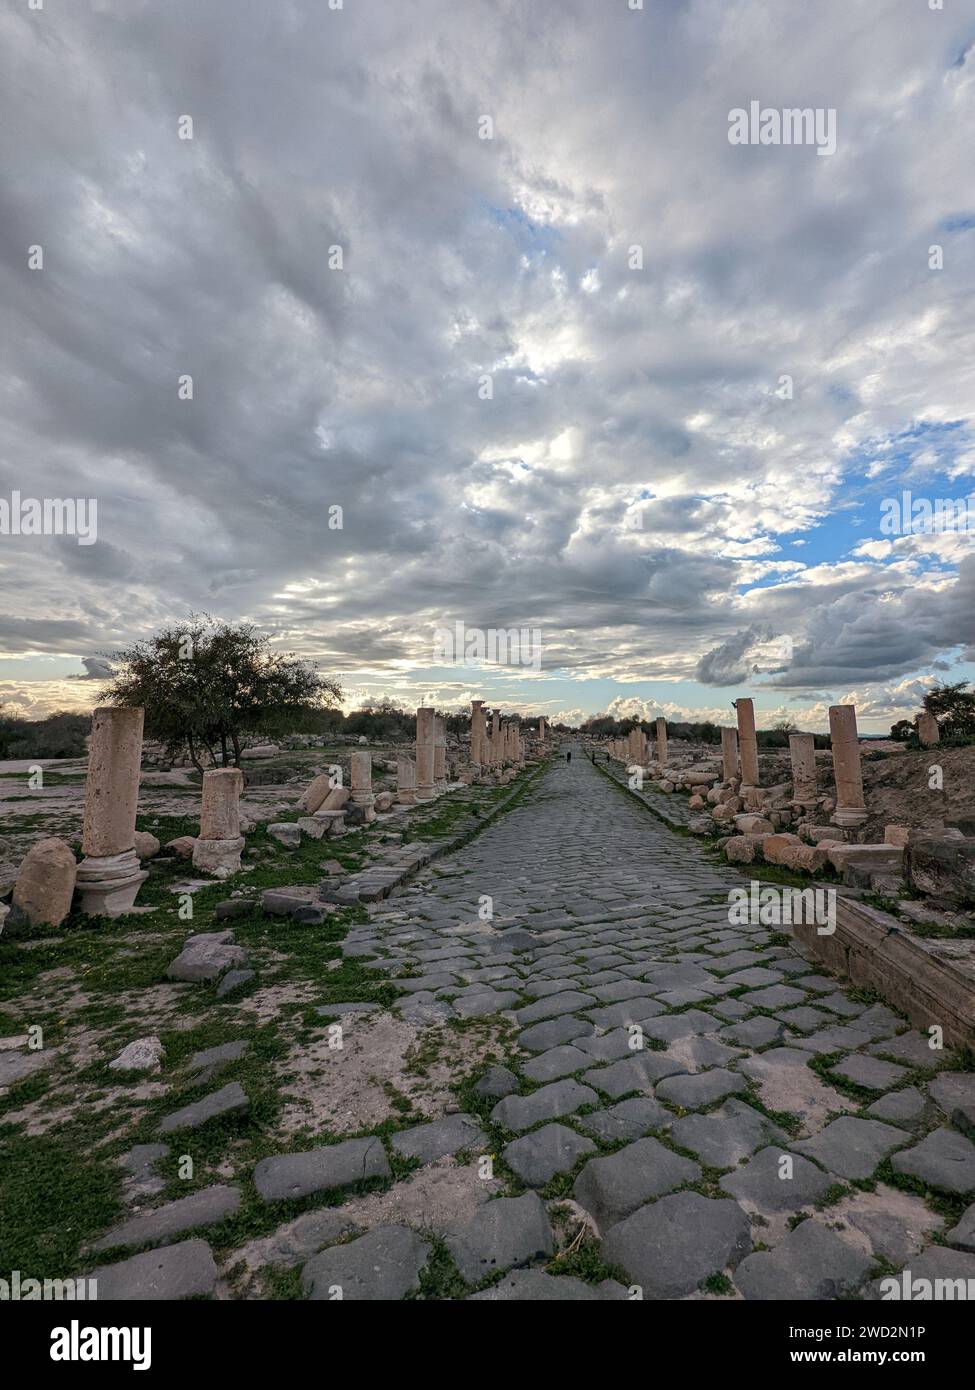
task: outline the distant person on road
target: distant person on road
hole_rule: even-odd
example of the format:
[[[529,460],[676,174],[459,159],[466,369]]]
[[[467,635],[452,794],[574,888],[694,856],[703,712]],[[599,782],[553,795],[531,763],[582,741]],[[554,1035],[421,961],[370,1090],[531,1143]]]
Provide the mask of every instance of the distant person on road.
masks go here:
[[[571,763],[571,755],[572,757],[571,751],[572,750],[568,751],[566,755],[566,759],[567,763]]]

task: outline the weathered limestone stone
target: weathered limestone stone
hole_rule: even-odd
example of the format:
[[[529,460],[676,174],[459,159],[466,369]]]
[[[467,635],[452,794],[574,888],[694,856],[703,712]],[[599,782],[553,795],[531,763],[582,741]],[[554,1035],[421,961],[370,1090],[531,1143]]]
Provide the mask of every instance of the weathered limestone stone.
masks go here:
[[[416,713],[416,800],[420,802],[430,801],[436,796],[434,738],[435,710],[431,707],[419,707]]]
[[[351,753],[351,799],[353,804],[362,807],[365,822],[373,821],[375,817],[375,800],[372,788],[372,753],[361,751]]]
[[[233,944],[233,932],[228,930],[218,932],[194,934],[187,939],[180,954],[167,968],[167,979],[196,983],[218,980],[231,969],[247,966],[249,959],[248,952],[243,948]]]
[[[743,786],[757,787],[760,782],[757,739],[753,701],[749,698],[740,698],[734,702],[737,714],[738,736],[740,755],[741,777]]]
[[[66,842],[55,836],[37,842],[30,847],[21,864],[12,898],[12,905],[25,915],[32,925],[59,925],[69,914],[76,883],[77,867],[74,854]]]
[[[266,835],[288,848],[297,848],[301,841],[301,828],[296,822],[277,822],[266,826]]]
[[[484,746],[485,728],[483,706],[483,701],[479,699],[471,701],[470,764],[477,773],[483,768],[485,759]]]
[[[167,851],[174,853],[179,857],[185,859],[191,859],[195,843],[195,837],[189,836],[181,836],[168,841],[166,847]]]
[[[193,849],[193,864],[196,869],[223,880],[240,870],[244,840],[240,833],[239,799],[243,789],[243,774],[239,768],[224,768],[204,772],[200,832]]]
[[[500,766],[503,759],[503,754],[501,734],[501,716],[499,710],[494,710],[492,714],[491,741],[490,739],[491,760],[492,766]]]
[[[975,899],[975,839],[926,836],[912,839],[903,853],[905,876],[911,887],[921,892],[962,903]]]
[[[867,818],[864,800],[855,706],[851,705],[838,705],[829,707],[829,717],[836,796],[836,808],[832,817],[833,823],[844,828],[860,826]]]
[[[656,760],[661,768],[666,767],[668,762],[668,752],[666,718],[660,717],[655,721],[656,739]]]
[[[926,748],[938,746],[940,742],[940,730],[937,718],[933,715],[925,711],[917,716],[918,737],[922,747]]]
[[[447,785],[446,772],[446,731],[443,716],[436,715],[434,721],[434,787],[439,791],[445,790]]]
[[[140,861],[154,857],[159,853],[161,846],[159,839],[150,833],[136,831],[134,839],[134,845],[137,856]]]
[[[87,915],[117,916],[132,908],[139,889],[149,874],[140,868],[135,849],[135,825],[137,811],[144,714],[143,708],[101,707],[93,712],[82,835],[83,862],[77,868],[76,888],[81,911]]]
[[[815,759],[815,740],[813,734],[799,733],[789,736],[790,757],[793,783],[792,800],[804,807],[813,807],[817,802],[816,768]]]
[[[416,803],[416,766],[412,758],[405,754],[399,753],[397,757],[397,788],[396,799],[399,804],[406,805],[412,805]]]
[[[323,773],[314,778],[299,800],[299,806],[310,814],[314,813],[319,810],[333,789],[330,775]]]
[[[721,733],[722,767],[722,780],[728,783],[739,776],[738,742],[737,729],[722,726]]]

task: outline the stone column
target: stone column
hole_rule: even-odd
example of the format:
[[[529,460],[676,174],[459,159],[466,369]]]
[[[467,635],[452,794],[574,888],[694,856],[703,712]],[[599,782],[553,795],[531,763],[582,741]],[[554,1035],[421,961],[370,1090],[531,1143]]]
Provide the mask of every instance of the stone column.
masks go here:
[[[82,837],[83,860],[77,871],[76,887],[80,910],[87,915],[117,916],[133,908],[137,892],[149,874],[141,869],[134,847],[144,716],[143,708],[103,707],[94,710],[87,775]]]
[[[371,752],[358,751],[351,754],[351,801],[363,808],[365,821],[369,822],[377,819],[374,807],[375,798],[372,789]]]
[[[855,706],[847,704],[829,707],[829,718],[837,806],[832,817],[832,823],[845,828],[860,826],[868,818],[864,802]]]
[[[416,803],[416,766],[414,762],[408,755],[400,753],[397,757],[397,803],[405,805],[411,805]]]
[[[740,698],[735,703],[737,717],[742,785],[758,786],[760,781],[757,738],[753,700],[749,698]]]
[[[656,719],[656,758],[658,763],[662,766],[666,766],[668,759],[668,753],[666,723],[666,719],[662,717]]]
[[[808,809],[815,806],[818,800],[817,796],[814,735],[806,733],[791,734],[789,740],[793,787],[792,801]]]
[[[722,778],[726,783],[738,777],[738,744],[737,731],[730,727],[722,727],[721,732],[722,767]]]
[[[545,717],[540,717],[538,725],[538,737],[541,742],[544,743],[546,736],[546,724],[547,722]]]
[[[922,747],[926,748],[938,746],[940,742],[940,730],[937,718],[933,715],[925,711],[917,715],[917,727],[919,740]]]
[[[240,833],[239,799],[243,789],[243,772],[238,768],[223,768],[204,772],[203,784],[200,833],[194,844],[192,860],[194,868],[223,880],[240,870],[244,840]]]
[[[437,790],[442,791],[447,789],[446,764],[446,732],[445,721],[443,717],[435,715],[434,724],[434,783]]]
[[[492,720],[491,738],[492,766],[499,766],[503,758],[503,750],[501,740],[501,718],[499,710],[494,710]]]
[[[484,726],[483,700],[472,700],[471,705],[471,722],[470,759],[473,770],[479,771],[484,764],[484,752],[483,748],[485,727]]]
[[[436,793],[434,771],[434,728],[435,710],[431,707],[421,707],[417,709],[416,726],[416,800],[422,802],[429,801],[435,797]]]

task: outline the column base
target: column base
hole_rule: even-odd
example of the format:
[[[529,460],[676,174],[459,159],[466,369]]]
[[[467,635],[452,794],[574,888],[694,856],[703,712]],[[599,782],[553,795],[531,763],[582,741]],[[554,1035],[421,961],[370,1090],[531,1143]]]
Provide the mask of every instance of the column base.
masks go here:
[[[866,809],[850,808],[837,808],[831,818],[831,823],[842,828],[855,828],[865,823],[868,818],[868,813]]]
[[[134,848],[112,856],[86,857],[78,867],[76,882],[78,909],[85,915],[119,916],[132,909],[140,887],[148,877],[148,871],[141,870]]]
[[[428,786],[417,786],[415,795],[418,802],[427,802],[436,799],[437,793],[436,789],[432,784]]]
[[[243,837],[233,839],[219,840],[197,838],[194,847],[192,861],[194,868],[222,880],[241,870],[241,855],[245,842]]]
[[[377,817],[374,809],[375,795],[371,792],[365,792],[353,789],[351,793],[351,799],[354,804],[359,806],[363,809],[364,817],[364,821],[367,823],[374,821]]]
[[[412,805],[416,804],[416,794],[411,790],[396,793],[396,804],[405,805]]]

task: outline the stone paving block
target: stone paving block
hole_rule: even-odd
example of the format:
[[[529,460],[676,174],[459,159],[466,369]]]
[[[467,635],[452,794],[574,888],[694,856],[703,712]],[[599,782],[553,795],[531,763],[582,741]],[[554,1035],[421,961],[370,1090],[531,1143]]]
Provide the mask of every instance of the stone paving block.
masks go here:
[[[874,1057],[861,1054],[854,1054],[830,1069],[833,1075],[843,1078],[863,1088],[878,1091],[885,1091],[898,1084],[907,1074],[906,1069]]]
[[[226,1185],[214,1185],[151,1210],[145,1211],[116,1227],[91,1245],[91,1250],[101,1251],[127,1246],[158,1244],[184,1231],[216,1223],[236,1211],[239,1206],[241,1197],[240,1188]]]
[[[420,1275],[429,1261],[431,1246],[413,1231],[401,1226],[382,1226],[351,1242],[322,1251],[306,1263],[302,1271],[302,1285],[311,1301],[335,1301],[340,1294],[341,1300],[398,1301],[420,1287]]]
[[[894,1154],[890,1162],[896,1172],[915,1177],[932,1187],[945,1191],[962,1195],[975,1191],[975,1145],[964,1135],[942,1127],[931,1132],[917,1145]]]
[[[953,1072],[942,1072],[928,1084],[928,1094],[955,1125],[963,1129],[975,1130],[975,1073]]]
[[[631,1056],[612,1064],[591,1069],[583,1074],[583,1080],[615,1100],[634,1091],[648,1092],[655,1082],[672,1075],[683,1074],[685,1070],[678,1063],[664,1054],[644,1049],[636,1052]]]
[[[480,1293],[472,1295],[468,1301],[587,1301],[628,1300],[629,1291],[614,1280],[605,1280],[596,1286],[570,1276],[553,1276],[540,1269],[517,1270]]]
[[[975,1202],[966,1209],[959,1221],[947,1234],[946,1238],[951,1245],[967,1252],[975,1253]]]
[[[463,1114],[453,1114],[441,1119],[394,1134],[390,1141],[392,1148],[404,1158],[418,1160],[422,1166],[440,1158],[465,1150],[478,1151],[487,1144],[487,1137],[474,1117]]]
[[[565,1015],[532,1026],[520,1033],[517,1038],[517,1043],[520,1048],[534,1053],[543,1052],[554,1046],[564,1043],[575,1041],[581,1037],[589,1037],[595,1034],[595,1028],[592,1023],[577,1019],[571,1015]]]
[[[576,1039],[574,1045],[586,1054],[590,1064],[594,1061],[608,1062],[619,1060],[632,1054],[636,1049],[631,1045],[633,1036],[626,1028],[618,1028],[602,1034]]]
[[[782,1011],[775,1016],[781,1023],[791,1029],[806,1034],[815,1032],[829,1026],[833,1016],[811,1006],[800,1006],[800,1007]]]
[[[692,1075],[667,1077],[657,1085],[655,1094],[659,1099],[688,1110],[702,1109],[729,1095],[741,1092],[747,1088],[745,1078],[724,1068],[717,1068]]]
[[[601,1246],[605,1262],[621,1267],[642,1292],[643,1299],[669,1300],[682,1298],[696,1291],[705,1279],[736,1265],[752,1246],[747,1214],[731,1199],[709,1199],[692,1192],[680,1192],[644,1206],[608,1230]]]
[[[872,1282],[863,1293],[866,1300],[896,1299],[922,1301],[956,1299],[959,1287],[971,1289],[975,1280],[975,1256],[958,1249],[931,1245],[919,1255],[912,1256],[907,1268]],[[941,1284],[940,1294],[937,1281],[948,1281]],[[958,1280],[965,1281],[960,1287]]]
[[[745,1054],[741,1048],[732,1047],[711,1037],[699,1035],[693,1035],[678,1040],[670,1045],[664,1055],[669,1056],[686,1068],[687,1072],[696,1072],[728,1064]]]
[[[480,1018],[511,1009],[518,1003],[519,995],[511,991],[498,991],[487,989],[480,989],[452,1000],[454,1011],[459,1017],[472,1018]]]
[[[680,1038],[699,1033],[717,1032],[722,1027],[722,1022],[708,1013],[692,1008],[684,1012],[650,1020],[643,1024],[644,1034],[666,1044],[672,1043]]]
[[[249,1107],[249,1100],[239,1083],[231,1083],[219,1090],[168,1115],[161,1120],[157,1130],[162,1133],[169,1133],[182,1128],[196,1128],[213,1118],[228,1114],[245,1112]]]
[[[866,1114],[873,1118],[910,1129],[922,1119],[927,1105],[926,1097],[915,1087],[909,1086],[880,1097],[867,1108]]]
[[[781,1009],[793,1004],[800,1004],[808,999],[807,993],[790,985],[780,984],[757,990],[751,991],[743,998],[754,1007],[766,1009]]]
[[[502,1098],[517,1091],[519,1087],[519,1082],[517,1076],[507,1068],[502,1066],[491,1066],[482,1076],[472,1088],[476,1095],[487,1098]]]
[[[521,1137],[505,1146],[503,1153],[506,1162],[523,1182],[532,1187],[544,1187],[557,1173],[570,1172],[582,1155],[595,1151],[597,1145],[562,1124],[552,1123]]]
[[[588,1016],[597,1027],[605,1029],[637,1023],[642,1024],[664,1012],[665,1006],[653,998],[641,996],[613,1004],[587,1010]]]
[[[750,1019],[730,1025],[720,1030],[718,1037],[741,1047],[750,1048],[764,1047],[785,1037],[785,1029],[780,1021],[761,1015],[756,1015]]]
[[[690,1114],[675,1120],[671,1115],[670,1137],[682,1148],[690,1150],[705,1165],[719,1169],[736,1167],[759,1148],[771,1144],[785,1144],[785,1133],[753,1107],[732,1097],[719,1109],[706,1115]]]
[[[642,1137],[647,1131],[665,1129],[673,1119],[673,1115],[655,1100],[647,1097],[632,1097],[605,1109],[579,1117],[576,1123],[582,1129],[606,1143],[614,1143],[623,1140],[632,1140]]]
[[[541,1083],[556,1080],[582,1070],[591,1065],[592,1058],[582,1051],[570,1044],[556,1047],[538,1055],[523,1065],[524,1074],[532,1080]]]
[[[567,1013],[580,1010],[595,1002],[590,995],[573,990],[549,996],[516,1011],[515,1017],[519,1025],[526,1025]]]
[[[564,1079],[542,1087],[527,1096],[510,1095],[499,1102],[492,1111],[491,1118],[493,1122],[515,1132],[522,1132],[543,1121],[555,1119],[571,1114],[583,1106],[599,1103],[596,1092],[572,1079]]]
[[[746,1299],[807,1301],[839,1298],[859,1287],[873,1263],[872,1256],[856,1248],[818,1222],[810,1219],[801,1222],[773,1251],[752,1253],[743,1260],[733,1276],[735,1283]]]
[[[132,1256],[118,1263],[99,1267],[90,1277],[96,1278],[98,1302],[123,1301],[168,1301],[207,1295],[213,1291],[218,1273],[209,1245],[201,1239],[194,1239]]]
[[[462,1276],[468,1284],[477,1284],[493,1273],[526,1264],[532,1260],[550,1257],[554,1250],[553,1235],[544,1204],[534,1192],[515,1198],[500,1198],[485,1203],[468,1223],[446,1236],[446,1244]]]
[[[858,1180],[869,1178],[883,1158],[911,1141],[903,1131],[875,1119],[844,1116],[835,1120],[809,1139],[795,1141],[789,1146],[795,1151],[818,1162],[830,1172],[847,1179]]]
[[[734,972],[724,977],[727,982],[735,986],[745,986],[751,989],[782,983],[782,972],[764,967],[751,967]]]
[[[667,1148],[656,1139],[651,1137],[639,1140],[609,1156],[591,1159],[581,1171],[574,1185],[574,1197],[592,1216],[600,1230],[604,1232],[649,1200],[663,1195],[686,1183],[697,1181],[701,1175],[700,1165]]]
[[[929,1039],[927,1035],[912,1031],[899,1036],[881,1040],[870,1045],[867,1050],[871,1055],[901,1063],[910,1068],[933,1071],[942,1064],[944,1056],[943,1051],[929,1047]]]
[[[337,1144],[305,1152],[279,1155],[263,1159],[255,1166],[254,1181],[259,1195],[266,1201],[294,1199],[329,1190],[351,1186],[366,1179],[391,1177],[391,1172],[381,1141],[374,1137],[345,1140]]]
[[[720,1187],[743,1204],[761,1213],[795,1212],[821,1198],[830,1186],[831,1178],[803,1156],[788,1155],[784,1149],[773,1145],[759,1151],[744,1165],[719,1180]],[[791,1177],[781,1176],[790,1169],[780,1161],[785,1157],[791,1158]]]

